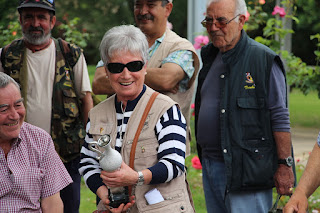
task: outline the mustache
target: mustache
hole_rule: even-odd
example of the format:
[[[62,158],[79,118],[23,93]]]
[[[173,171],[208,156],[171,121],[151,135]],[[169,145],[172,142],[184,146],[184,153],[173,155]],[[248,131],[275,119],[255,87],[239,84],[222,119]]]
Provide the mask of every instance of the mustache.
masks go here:
[[[155,18],[150,14],[145,14],[143,15],[139,14],[138,13],[137,18],[139,21],[144,20],[152,20]]]
[[[209,31],[209,36],[213,37],[218,36],[224,36],[224,34],[218,31],[211,31],[210,33]]]
[[[38,31],[42,31],[40,32],[44,33],[44,29],[41,27],[40,26],[36,27],[30,26],[28,30],[28,32]]]

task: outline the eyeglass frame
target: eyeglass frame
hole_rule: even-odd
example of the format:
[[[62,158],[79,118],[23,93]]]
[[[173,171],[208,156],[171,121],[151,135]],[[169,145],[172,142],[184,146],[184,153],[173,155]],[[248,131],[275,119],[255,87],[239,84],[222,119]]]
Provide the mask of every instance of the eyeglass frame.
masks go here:
[[[211,25],[211,27],[214,23],[216,27],[221,29],[227,26],[228,24],[242,14],[239,14],[237,15],[222,25],[221,26],[221,21],[220,21],[216,19],[215,20],[217,21],[213,22],[213,18],[211,23],[210,24],[207,20],[207,16],[203,21],[201,21],[202,26],[206,28],[208,27],[207,23]],[[220,25],[218,26],[217,27],[217,22]],[[224,18],[222,17],[218,17],[218,19],[220,18]]]

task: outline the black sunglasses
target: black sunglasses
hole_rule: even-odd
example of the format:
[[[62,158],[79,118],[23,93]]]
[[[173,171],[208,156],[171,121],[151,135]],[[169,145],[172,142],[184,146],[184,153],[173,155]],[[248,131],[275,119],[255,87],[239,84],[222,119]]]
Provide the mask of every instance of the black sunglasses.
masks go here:
[[[140,61],[132,61],[126,64],[120,63],[109,63],[108,62],[107,67],[110,73],[121,73],[126,66],[130,72],[136,72],[140,71],[143,67],[144,66],[144,62]]]

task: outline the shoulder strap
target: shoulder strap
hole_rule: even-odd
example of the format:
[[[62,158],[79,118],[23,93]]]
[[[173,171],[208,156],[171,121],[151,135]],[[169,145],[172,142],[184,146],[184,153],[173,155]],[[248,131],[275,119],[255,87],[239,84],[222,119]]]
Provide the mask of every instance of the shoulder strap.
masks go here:
[[[148,103],[147,103],[146,107],[142,116],[138,127],[132,144],[130,155],[130,160],[129,165],[133,170],[134,166],[134,161],[136,148],[138,139],[144,124],[148,114],[152,106],[155,99],[159,93],[158,92],[154,92],[151,96]]]
[[[156,98],[159,93],[154,91],[150,98],[146,106],[146,107],[142,116],[138,127],[133,141],[131,149],[130,156],[129,166],[133,169],[134,167],[134,161],[136,148],[138,139],[140,134],[143,127],[148,114]],[[130,185],[129,190],[129,195],[131,194],[132,188]]]

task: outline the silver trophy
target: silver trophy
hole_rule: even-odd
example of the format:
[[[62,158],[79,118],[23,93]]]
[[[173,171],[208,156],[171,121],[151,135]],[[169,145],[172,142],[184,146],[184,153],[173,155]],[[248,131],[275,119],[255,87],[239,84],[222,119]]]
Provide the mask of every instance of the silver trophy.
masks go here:
[[[122,157],[120,153],[111,147],[110,143],[111,139],[110,135],[106,134],[100,137],[97,141],[88,142],[89,149],[99,154],[96,158],[99,162],[100,166],[104,171],[111,172],[116,170],[120,168],[122,163]],[[116,208],[120,206],[123,202],[125,204],[129,202],[128,186],[123,187],[109,188],[107,185],[108,191],[108,198],[110,201],[109,206]]]

